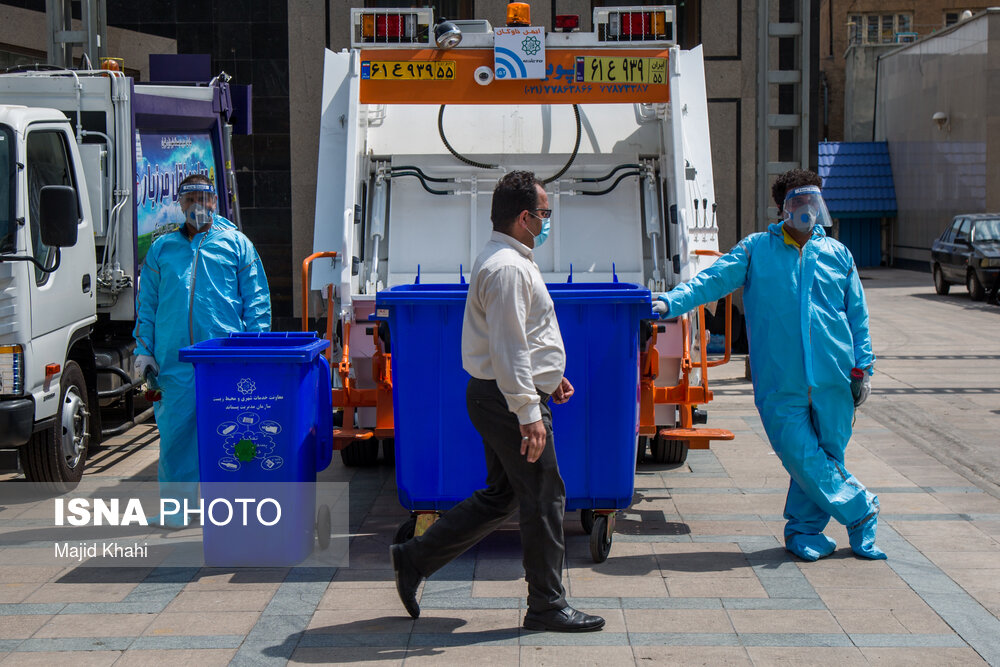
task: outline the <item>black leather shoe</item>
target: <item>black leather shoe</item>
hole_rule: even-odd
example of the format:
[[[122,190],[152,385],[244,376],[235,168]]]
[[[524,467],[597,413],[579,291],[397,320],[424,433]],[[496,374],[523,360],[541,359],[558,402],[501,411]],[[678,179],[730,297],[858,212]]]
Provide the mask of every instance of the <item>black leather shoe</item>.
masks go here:
[[[406,610],[412,618],[418,618],[420,614],[420,607],[415,597],[420,583],[423,577],[409,562],[403,554],[401,545],[394,544],[390,546],[390,556],[395,575],[395,579],[397,592]]]
[[[562,609],[542,612],[533,612],[529,610],[525,615],[523,627],[530,630],[561,632],[585,632],[599,630],[605,626],[605,621],[602,617],[587,614],[567,606]]]

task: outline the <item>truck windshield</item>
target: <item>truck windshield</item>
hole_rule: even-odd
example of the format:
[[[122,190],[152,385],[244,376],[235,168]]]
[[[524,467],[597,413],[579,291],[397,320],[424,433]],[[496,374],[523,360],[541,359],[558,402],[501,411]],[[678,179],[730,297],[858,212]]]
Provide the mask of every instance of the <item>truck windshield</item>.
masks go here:
[[[5,253],[14,251],[16,224],[14,218],[14,180],[16,172],[14,166],[14,156],[13,133],[9,127],[0,125],[0,252]]]

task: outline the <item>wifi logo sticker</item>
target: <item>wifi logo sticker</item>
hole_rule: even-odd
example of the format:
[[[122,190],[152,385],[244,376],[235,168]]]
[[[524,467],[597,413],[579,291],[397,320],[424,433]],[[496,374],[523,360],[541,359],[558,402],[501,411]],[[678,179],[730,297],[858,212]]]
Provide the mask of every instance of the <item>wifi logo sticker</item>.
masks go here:
[[[494,67],[495,75],[498,80],[515,79],[545,79],[545,61],[544,30],[540,27],[504,27],[494,29]]]

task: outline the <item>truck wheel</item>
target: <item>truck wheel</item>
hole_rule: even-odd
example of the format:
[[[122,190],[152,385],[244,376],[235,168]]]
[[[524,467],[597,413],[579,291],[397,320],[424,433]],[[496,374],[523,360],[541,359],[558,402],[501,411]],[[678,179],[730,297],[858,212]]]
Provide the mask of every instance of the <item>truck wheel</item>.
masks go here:
[[[657,463],[666,464],[679,464],[685,462],[688,454],[688,442],[685,440],[667,440],[657,436],[652,441],[650,445],[653,460]]]
[[[67,360],[60,378],[60,400],[52,427],[33,434],[31,439],[24,449],[23,468],[27,481],[49,484],[62,491],[71,490],[81,480],[91,433],[90,409],[87,389],[82,371],[76,362]]]
[[[353,442],[340,450],[343,464],[348,467],[366,467],[374,465],[377,462],[379,450],[379,440],[372,438],[368,440]]]
[[[982,283],[973,269],[969,269],[967,280],[967,285],[970,296],[973,301],[981,301],[985,299],[986,291]]]
[[[395,447],[393,438],[386,438],[381,440],[382,455],[384,464],[390,466],[395,466]]]
[[[935,290],[938,295],[948,295],[950,288],[950,284],[945,280],[942,269],[939,265],[935,264],[933,271],[933,277]]]

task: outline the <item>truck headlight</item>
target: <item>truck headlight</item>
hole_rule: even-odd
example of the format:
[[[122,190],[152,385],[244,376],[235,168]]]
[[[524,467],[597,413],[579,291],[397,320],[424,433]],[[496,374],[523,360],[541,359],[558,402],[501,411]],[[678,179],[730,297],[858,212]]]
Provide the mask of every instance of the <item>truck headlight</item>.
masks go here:
[[[1000,267],[1000,258],[985,258],[981,260],[980,266],[983,268]]]
[[[21,345],[0,346],[0,396],[21,396],[24,390],[23,351]]]

